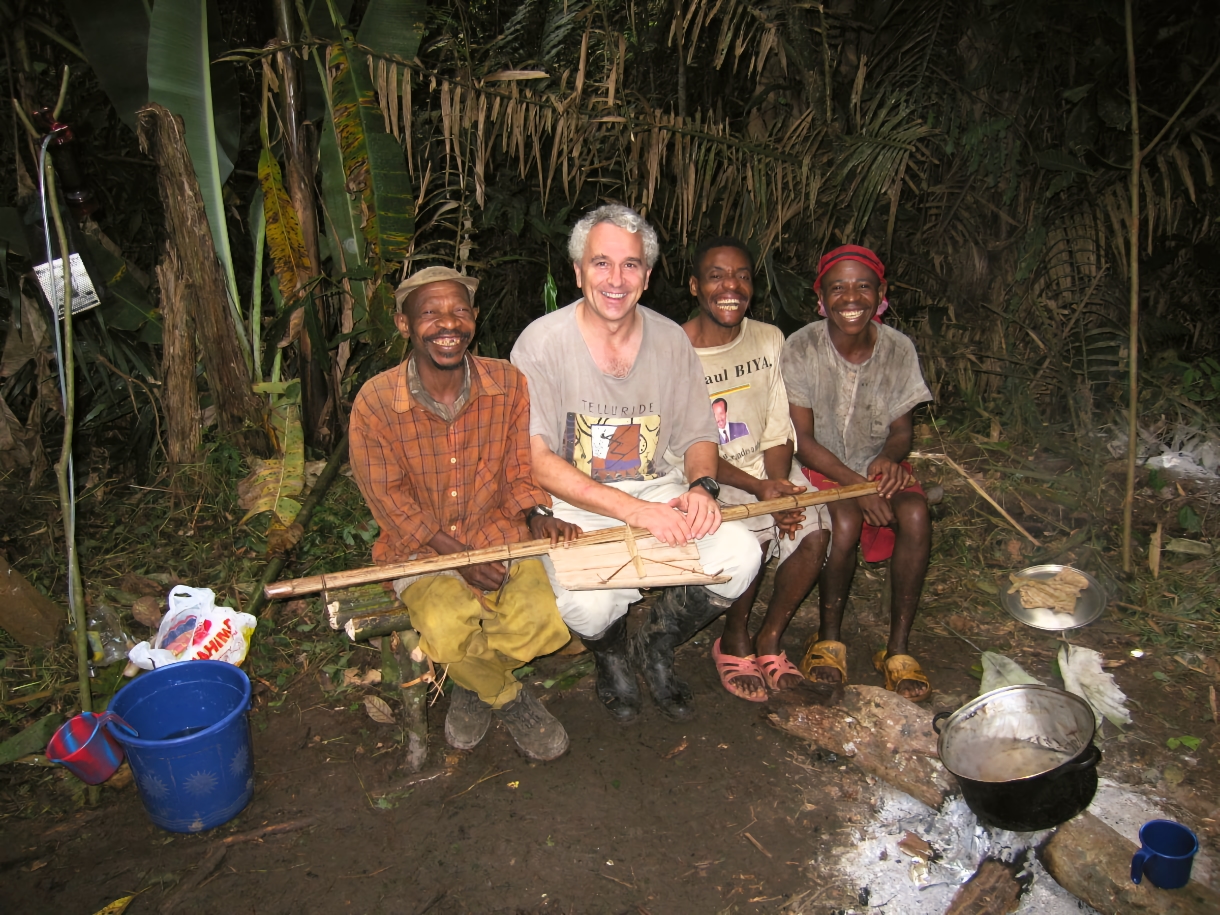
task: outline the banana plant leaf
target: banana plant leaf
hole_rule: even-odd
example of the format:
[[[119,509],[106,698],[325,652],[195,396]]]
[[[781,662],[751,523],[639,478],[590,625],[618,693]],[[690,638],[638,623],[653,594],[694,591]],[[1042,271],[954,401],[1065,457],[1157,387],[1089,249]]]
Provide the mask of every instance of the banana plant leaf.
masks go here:
[[[323,208],[326,222],[326,235],[330,240],[335,271],[348,275],[347,286],[353,299],[352,314],[354,322],[359,325],[366,319],[368,312],[366,284],[352,277],[364,271],[364,240],[360,222],[359,204],[347,191],[342,159],[328,100],[326,116],[322,125],[319,145],[320,175]]]
[[[387,264],[405,259],[414,231],[414,195],[403,152],[397,141],[385,131],[383,115],[375,99],[369,78],[366,55],[358,51],[349,33],[345,31],[343,42],[329,46],[328,60],[334,127],[341,152],[347,189],[360,195],[362,225],[368,263],[383,271]]]
[[[302,293],[305,282],[312,272],[299,217],[284,187],[278,163],[269,149],[264,147],[261,154],[258,169],[263,195],[266,240],[275,273],[287,305],[292,305]],[[294,341],[300,330],[303,312],[299,310],[293,314],[288,330],[279,344],[282,348]]]
[[[427,8],[426,0],[370,0],[357,34],[358,43],[376,52],[390,55],[409,61],[415,59],[426,26]]]
[[[136,131],[136,111],[147,102],[149,97],[147,63],[150,19],[145,0],[109,0],[105,4],[92,0],[65,0],[68,13],[91,68],[122,121]]]
[[[268,460],[254,460],[250,474],[238,484],[238,503],[246,512],[240,523],[244,524],[257,515],[268,512],[272,513],[269,530],[286,530],[293,522],[301,507],[299,499],[305,485],[304,437],[299,414],[300,382],[295,381],[257,384],[252,387],[256,393],[272,395],[273,404],[269,414],[270,429],[279,456]]]
[[[95,269],[94,276],[104,287],[102,308],[107,326],[118,330],[137,331],[149,320],[160,327],[161,319],[150,301],[146,291],[130,272],[126,260],[114,254],[92,236],[82,232],[80,237],[88,262],[87,266]]]
[[[248,222],[254,242],[254,259],[252,277],[250,326],[251,330],[251,345],[253,361],[254,378],[262,379],[262,348],[261,344],[263,275],[263,257],[266,233],[266,224],[262,194],[254,193],[252,197],[248,215]]]
[[[239,113],[233,62],[213,63],[209,35],[220,26],[214,0],[158,0],[153,9],[148,42],[147,74],[150,100],[161,104],[183,119],[187,144],[201,190],[217,254],[225,270],[237,333],[249,361],[249,348],[240,314],[238,293],[223,199],[223,184],[233,170]]]

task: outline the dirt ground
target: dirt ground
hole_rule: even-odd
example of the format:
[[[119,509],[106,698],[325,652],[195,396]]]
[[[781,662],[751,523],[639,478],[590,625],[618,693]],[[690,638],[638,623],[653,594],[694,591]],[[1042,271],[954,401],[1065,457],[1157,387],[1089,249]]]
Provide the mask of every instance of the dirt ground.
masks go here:
[[[415,777],[400,769],[399,729],[371,722],[360,703],[363,689],[324,690],[315,670],[303,670],[276,693],[261,691],[251,716],[257,787],[251,805],[231,823],[203,835],[172,835],[149,825],[133,787],[104,791],[98,808],[0,820],[0,911],[90,913],[121,897],[138,892],[129,913],[155,912],[224,837],[312,816],[315,827],[232,846],[214,874],[180,900],[177,911],[197,913],[347,912],[452,915],[459,913],[806,913],[867,910],[867,890],[837,880],[828,851],[872,814],[867,778],[846,763],[768,725],[765,706],[736,700],[719,688],[709,656],[718,621],[679,652],[678,669],[696,691],[696,720],[674,725],[650,707],[635,726],[621,728],[607,717],[592,691],[592,676],[563,691],[534,686],[571,734],[570,753],[549,765],[525,761],[499,724],[473,752],[452,752],[443,742],[444,697],[431,709],[429,765]],[[1135,724],[1121,736],[1108,724],[1101,737],[1101,775],[1158,796],[1216,852],[1220,768],[1215,749],[1217,729],[1206,710],[1215,676],[1157,651],[1132,659],[1141,637],[1110,615],[1071,638],[1123,663],[1112,672],[1130,698]],[[911,646],[934,682],[933,706],[952,709],[978,691],[976,647],[1004,652],[1045,682],[1054,683],[1055,638],[1012,622],[986,593],[970,605],[938,603],[935,568]],[[879,568],[860,569],[846,633],[852,682],[880,683],[867,659],[884,641]],[[808,602],[790,628],[785,645],[795,655],[816,624],[816,604]],[[573,658],[556,655],[539,661],[526,680],[537,685],[573,664]],[[1183,734],[1203,738],[1198,750],[1168,749],[1166,740]],[[365,668],[378,665],[378,653],[366,651]]]

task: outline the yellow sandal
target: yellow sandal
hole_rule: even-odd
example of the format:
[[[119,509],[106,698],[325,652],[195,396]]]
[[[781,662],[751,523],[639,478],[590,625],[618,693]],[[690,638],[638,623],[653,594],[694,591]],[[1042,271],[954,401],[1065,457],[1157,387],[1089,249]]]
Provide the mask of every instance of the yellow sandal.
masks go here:
[[[904,697],[913,702],[921,702],[927,699],[932,691],[930,681],[915,658],[905,654],[888,656],[884,648],[873,656],[873,667],[885,676],[885,689],[896,692],[898,685],[905,680],[920,683],[925,687],[924,691],[915,697]]]
[[[847,684],[847,657],[845,644],[839,641],[829,640],[817,641],[812,639],[807,646],[799,666],[801,671],[809,680],[817,682],[833,682],[831,681],[818,681],[814,674],[817,668],[832,668],[839,671],[841,676],[840,685]]]

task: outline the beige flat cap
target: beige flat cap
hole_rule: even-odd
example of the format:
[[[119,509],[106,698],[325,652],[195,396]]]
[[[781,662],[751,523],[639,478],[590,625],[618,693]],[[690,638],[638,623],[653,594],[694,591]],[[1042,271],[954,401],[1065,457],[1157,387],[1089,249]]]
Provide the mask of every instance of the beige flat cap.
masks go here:
[[[418,271],[404,280],[395,291],[395,297],[397,308],[401,310],[404,302],[409,293],[419,288],[432,283],[446,281],[454,281],[468,288],[470,300],[472,305],[479,282],[476,278],[460,274],[452,268],[440,266],[431,266]]]

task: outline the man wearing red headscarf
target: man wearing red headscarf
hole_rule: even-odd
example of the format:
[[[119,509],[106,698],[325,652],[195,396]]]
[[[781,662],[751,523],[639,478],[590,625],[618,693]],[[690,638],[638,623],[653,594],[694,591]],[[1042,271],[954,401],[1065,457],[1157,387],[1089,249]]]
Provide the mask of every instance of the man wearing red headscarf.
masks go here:
[[[839,640],[842,618],[856,565],[857,543],[868,562],[890,559],[891,616],[888,646],[873,657],[873,666],[885,675],[886,687],[916,702],[930,695],[929,680],[908,650],[908,641],[927,568],[930,549],[930,523],[926,499],[905,460],[911,447],[913,407],[932,399],[921,372],[915,347],[908,337],[878,320],[888,307],[884,265],[871,249],[851,245],[837,248],[821,258],[814,287],[824,321],[814,321],[787,339],[780,362],[797,439],[796,454],[810,483],[819,490],[877,480],[879,495],[829,504],[832,543],[819,582],[821,612],[819,632],[807,647],[800,668],[812,679],[827,682],[847,681],[846,646]]]

